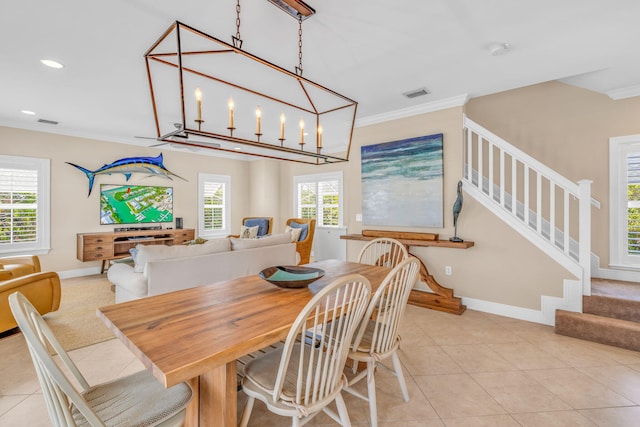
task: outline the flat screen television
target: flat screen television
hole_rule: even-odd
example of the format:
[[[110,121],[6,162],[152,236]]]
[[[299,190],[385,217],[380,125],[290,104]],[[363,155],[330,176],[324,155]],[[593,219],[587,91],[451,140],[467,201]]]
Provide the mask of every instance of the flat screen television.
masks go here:
[[[100,184],[100,224],[104,225],[115,224],[141,224],[173,222],[173,188],[161,186],[144,186]]]

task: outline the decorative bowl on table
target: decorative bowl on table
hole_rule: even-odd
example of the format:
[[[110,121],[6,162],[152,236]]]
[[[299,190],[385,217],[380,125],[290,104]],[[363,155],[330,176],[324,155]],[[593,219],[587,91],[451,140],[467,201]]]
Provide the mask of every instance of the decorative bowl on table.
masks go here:
[[[322,277],[326,273],[322,269],[300,266],[273,266],[263,270],[258,274],[261,278],[277,286],[284,288],[301,288],[305,287],[316,280]]]

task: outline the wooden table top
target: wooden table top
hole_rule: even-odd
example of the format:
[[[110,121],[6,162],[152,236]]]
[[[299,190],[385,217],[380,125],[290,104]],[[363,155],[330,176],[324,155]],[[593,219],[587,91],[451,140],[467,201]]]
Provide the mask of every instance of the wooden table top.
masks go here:
[[[325,270],[325,275],[304,289],[283,289],[269,283],[255,275],[98,308],[97,315],[155,376],[166,387],[194,378],[212,369],[285,338],[291,325],[304,306],[320,289],[339,277],[349,274],[361,274],[369,279],[374,293],[390,270],[386,268],[334,260],[327,260],[308,265]]]

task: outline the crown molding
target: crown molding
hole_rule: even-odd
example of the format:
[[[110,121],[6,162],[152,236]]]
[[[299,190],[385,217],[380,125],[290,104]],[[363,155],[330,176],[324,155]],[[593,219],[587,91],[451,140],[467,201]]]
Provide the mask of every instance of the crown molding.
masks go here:
[[[611,90],[606,92],[609,97],[615,100],[625,99],[637,96],[640,96],[640,85],[633,85],[635,86],[630,86],[622,88],[616,89]]]
[[[469,94],[462,94],[462,95],[418,105],[385,113],[369,116],[357,119],[355,123],[355,127],[361,127],[384,122],[436,111],[465,105],[469,99]]]

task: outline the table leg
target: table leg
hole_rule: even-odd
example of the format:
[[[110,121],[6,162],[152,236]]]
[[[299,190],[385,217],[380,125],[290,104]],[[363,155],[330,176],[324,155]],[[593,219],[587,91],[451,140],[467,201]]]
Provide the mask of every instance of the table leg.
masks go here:
[[[187,409],[187,418],[184,426],[190,427],[201,426],[212,427],[237,427],[237,389],[236,362],[234,361],[216,368],[201,375],[190,382],[194,391],[194,397]]]

